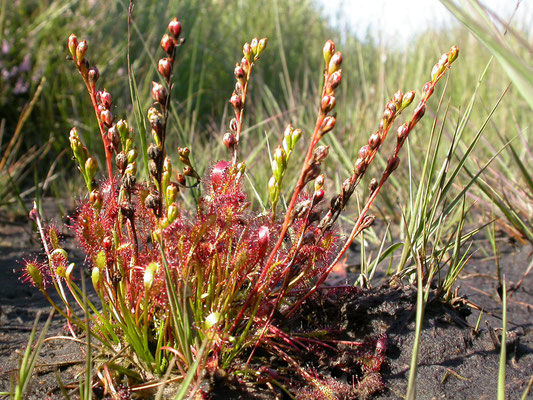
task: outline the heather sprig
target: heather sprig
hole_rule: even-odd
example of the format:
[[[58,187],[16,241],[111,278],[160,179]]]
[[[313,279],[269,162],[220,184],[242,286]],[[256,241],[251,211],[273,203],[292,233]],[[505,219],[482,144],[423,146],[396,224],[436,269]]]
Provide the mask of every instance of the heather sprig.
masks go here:
[[[217,160],[202,178],[192,165],[190,147],[179,147],[176,154],[184,169],[176,172],[172,160],[174,153],[165,148],[177,47],[183,44],[181,21],[173,18],[160,42],[165,56],[156,64],[163,83],[152,82],[152,103],[148,116],[153,141],[142,154],[148,161],[149,178],[141,183],[137,176],[137,150],[134,131],[125,120],[115,121],[110,94],[104,89],[97,90],[98,69],[87,61],[87,42],[70,35],[68,47],[90,95],[105,151],[108,179],[96,180],[98,166],[74,127],[70,133],[71,148],[88,190],[70,224],[90,268],[92,285],[101,303],[99,307],[86,298],[73,277],[79,270],[62,247],[56,229],[45,224],[35,208],[31,215],[38,228],[47,262],[33,260],[26,262],[26,276],[68,321],[73,337],[76,326],[86,331],[110,357],[95,364],[96,376],[105,376],[103,387],[113,393],[125,370],[134,370],[136,379],[144,381],[174,374],[186,384],[198,385],[204,374],[215,375],[219,370],[236,371],[236,360],[254,360],[255,350],[261,347],[294,368],[302,379],[314,386],[316,392],[325,396],[335,385],[298,366],[298,354],[313,346],[320,352],[336,350],[331,344],[305,336],[287,333],[276,318],[276,312],[290,319],[320,286],[357,235],[372,224],[374,217],[367,214],[379,191],[398,165],[400,151],[408,136],[421,117],[435,86],[457,56],[458,49],[454,46],[436,65],[410,120],[399,128],[395,147],[379,180],[372,180],[370,194],[344,246],[334,224],[381,147],[395,120],[414,101],[414,92],[396,93],[386,106],[378,129],[360,150],[351,175],[324,210],[326,179],[322,166],[329,153],[329,147],[319,143],[327,133],[331,135],[336,123],[336,93],[342,81],[342,55],[331,40],[323,48],[324,65],[322,85],[314,131],[309,135],[289,124],[272,156],[272,176],[267,185],[272,208],[262,214],[251,210],[242,180],[246,167],[238,157],[248,91],[253,69],[266,47],[267,39],[254,39],[243,46],[243,58],[235,67],[235,87],[230,99],[234,115],[222,140],[230,152],[230,160]],[[385,338],[348,343],[360,348],[353,363],[366,374],[377,373],[384,358]],[[300,139],[309,142],[300,173],[286,210],[278,215],[276,209],[282,193],[282,182]],[[179,190],[198,185],[201,193],[195,210],[185,210],[180,201]],[[59,294],[63,305],[57,305],[48,294],[50,283]],[[345,385],[334,390],[353,392]],[[312,183],[312,190],[307,194],[306,186]],[[81,308],[85,318],[76,316]],[[369,386],[376,389],[379,382]]]

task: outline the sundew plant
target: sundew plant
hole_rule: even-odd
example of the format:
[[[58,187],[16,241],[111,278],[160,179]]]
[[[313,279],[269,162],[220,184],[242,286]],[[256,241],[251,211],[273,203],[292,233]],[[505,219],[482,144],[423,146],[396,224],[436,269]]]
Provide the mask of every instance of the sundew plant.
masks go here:
[[[72,34],[67,40],[72,62],[86,85],[105,152],[105,176],[98,177],[99,165],[83,142],[76,127],[70,131],[70,147],[88,189],[69,225],[86,257],[86,266],[74,265],[61,244],[57,227],[45,222],[35,207],[30,213],[42,241],[45,256],[25,262],[25,278],[36,286],[65,319],[72,336],[93,343],[94,376],[91,387],[101,387],[111,398],[130,398],[133,392],[143,393],[157,390],[164,383],[178,395],[206,396],[209,388],[202,384],[209,376],[222,375],[280,385],[294,398],[351,398],[359,393],[372,393],[382,387],[379,372],[386,345],[386,337],[369,338],[365,343],[350,342],[352,360],[344,370],[357,384],[339,384],[297,363],[299,353],[307,351],[341,351],[335,332],[296,334],[285,328],[284,322],[296,318],[303,305],[322,290],[327,277],[357,236],[375,222],[369,209],[399,163],[403,145],[423,115],[435,87],[459,54],[455,45],[435,65],[410,116],[391,134],[392,150],[378,179],[371,179],[368,194],[348,236],[342,237],[335,223],[383,145],[395,122],[417,97],[414,91],[397,91],[385,106],[378,128],[372,133],[354,161],[352,174],[342,183],[340,194],[326,193],[326,175],[321,169],[330,149],[321,143],[323,136],[336,134],[336,92],[342,82],[342,55],[331,40],[325,42],[323,79],[314,130],[308,133],[290,125],[282,133],[271,157],[272,176],[264,185],[269,192],[269,208],[262,212],[251,209],[243,184],[246,168],[239,153],[250,84],[256,64],[267,55],[267,39],[254,39],[243,45],[243,56],[234,68],[235,86],[228,100],[233,113],[227,131],[221,139],[228,150],[227,159],[215,161],[202,177],[192,163],[194,148],[168,148],[166,144],[175,61],[184,42],[181,21],[173,18],[160,42],[164,55],[157,64],[161,80],[152,84],[153,105],[146,112],[152,137],[139,137],[127,120],[116,120],[112,95],[103,88],[98,68],[89,61],[89,45]],[[79,283],[87,269],[99,302],[89,299]],[[272,356],[293,372],[294,378],[283,377],[268,367]],[[288,168],[300,170],[295,187],[288,190],[282,186]],[[190,189],[200,194],[194,207],[188,209],[181,195]],[[143,181],[137,167],[142,159],[147,178]],[[302,161],[295,150],[305,149]],[[59,302],[48,294],[57,291]],[[289,201],[282,207],[282,193]]]

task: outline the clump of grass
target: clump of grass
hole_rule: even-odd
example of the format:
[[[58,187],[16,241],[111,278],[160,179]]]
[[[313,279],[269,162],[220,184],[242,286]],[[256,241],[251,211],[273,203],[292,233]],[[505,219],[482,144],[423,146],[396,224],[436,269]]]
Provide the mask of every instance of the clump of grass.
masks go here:
[[[91,302],[73,277],[79,268],[70,262],[55,226],[45,223],[35,207],[29,215],[36,224],[44,250],[44,261],[33,260],[26,263],[25,274],[67,321],[72,335],[76,336],[76,326],[86,332],[88,340],[102,350],[103,356],[95,360],[95,375],[106,392],[114,396],[126,386],[141,391],[145,384],[167,376],[183,383],[178,396],[205,391],[199,386],[203,377],[224,373],[255,377],[248,365],[263,360],[255,355],[259,349],[283,361],[312,389],[306,396],[332,397],[335,393],[355,394],[359,389],[371,394],[382,386],[379,373],[387,341],[377,337],[366,343],[373,351],[355,356],[350,372],[363,386],[338,384],[297,364],[298,355],[312,344],[319,349],[339,351],[326,342],[308,337],[294,337],[278,328],[278,320],[296,317],[305,301],[315,294],[356,237],[373,224],[375,217],[369,214],[373,202],[399,164],[401,151],[412,131],[425,114],[426,105],[437,84],[457,58],[459,49],[454,45],[435,65],[413,112],[397,130],[391,152],[379,177],[370,182],[369,193],[349,235],[343,239],[334,224],[375,159],[395,122],[415,99],[415,91],[396,92],[385,106],[377,129],[360,149],[352,170],[330,202],[326,202],[326,175],[321,172],[330,147],[322,144],[324,138],[332,135],[337,122],[337,93],[342,81],[342,56],[331,39],[323,46],[323,81],[314,129],[309,135],[289,124],[272,155],[272,176],[268,182],[270,206],[260,213],[251,209],[243,184],[247,167],[241,156],[244,120],[254,70],[267,46],[267,39],[253,39],[243,45],[243,56],[234,67],[235,83],[229,102],[234,114],[222,141],[229,151],[228,160],[216,161],[202,178],[194,166],[194,149],[178,147],[179,165],[172,161],[173,151],[167,147],[175,65],[183,41],[181,21],[173,18],[160,42],[165,55],[157,63],[160,79],[151,83],[152,104],[147,113],[152,143],[142,140],[142,157],[147,160],[148,180],[140,182],[137,165],[139,150],[135,144],[135,132],[125,120],[116,120],[111,93],[100,87],[100,70],[88,61],[89,43],[71,34],[67,42],[71,57],[88,91],[104,150],[106,177],[97,181],[98,163],[74,127],[70,132],[70,146],[88,191],[71,220],[71,228],[88,261],[93,286],[101,305]],[[298,141],[307,136],[308,147],[286,209],[278,210],[285,172],[296,169],[291,163]],[[199,194],[196,207],[188,210],[181,194],[193,190]],[[59,294],[59,305],[49,295],[51,288]]]

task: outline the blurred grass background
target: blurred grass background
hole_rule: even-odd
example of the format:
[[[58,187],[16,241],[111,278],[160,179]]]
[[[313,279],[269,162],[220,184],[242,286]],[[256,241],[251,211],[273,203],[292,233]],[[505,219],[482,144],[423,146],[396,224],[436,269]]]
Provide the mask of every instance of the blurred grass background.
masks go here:
[[[169,149],[186,145],[192,147],[192,158],[202,173],[215,160],[227,157],[220,140],[229,121],[227,103],[234,85],[233,66],[241,57],[242,44],[255,36],[269,38],[268,47],[254,72],[241,153],[246,158],[250,180],[262,201],[266,201],[266,184],[271,173],[267,149],[277,146],[288,121],[309,135],[314,126],[321,75],[323,42],[331,37],[343,53],[343,82],[337,98],[338,126],[324,141],[333,148],[325,171],[332,191],[349,175],[358,150],[377,127],[384,105],[396,90],[420,92],[434,63],[455,43],[460,47],[460,56],[451,71],[444,103],[450,107],[443,129],[443,141],[451,140],[456,125],[472,97],[479,79],[492,55],[466,29],[458,25],[440,30],[429,29],[415,37],[407,48],[399,48],[392,43],[376,41],[371,34],[364,41],[347,32],[331,26],[324,12],[312,0],[276,1],[191,0],[178,2],[136,2],[133,15],[131,58],[144,111],[150,106],[151,80],[158,80],[155,62],[162,54],[159,41],[170,18],[177,15],[182,22],[187,42],[178,51],[173,104],[176,112],[170,123]],[[46,194],[75,199],[83,190],[68,148],[68,131],[76,125],[92,153],[99,154],[101,166],[103,151],[91,107],[82,82],[67,56],[66,39],[73,32],[89,42],[88,60],[100,68],[100,84],[113,94],[115,116],[134,123],[127,76],[127,1],[0,0],[0,151],[6,163],[0,170],[0,204],[4,207],[22,204],[25,190],[29,199],[35,184],[46,182]],[[520,211],[519,217],[530,226],[532,219],[532,199],[526,176],[515,161],[520,159],[528,172],[533,167],[530,153],[532,113],[523,97],[511,85],[467,162],[471,169],[479,168],[510,140],[514,147],[507,146],[483,175],[504,200]],[[428,113],[409,139],[409,162],[403,162],[379,200],[377,209],[387,220],[400,221],[400,204],[405,205],[412,196],[411,179],[421,167],[438,101],[445,86],[441,84],[428,106]],[[467,144],[481,127],[491,109],[508,86],[509,80],[498,63],[492,62],[477,91],[476,100],[462,138]],[[489,214],[501,212],[481,189],[473,187],[468,201]],[[533,58],[530,50],[514,37],[509,37],[509,46],[531,65]],[[457,191],[471,178],[463,172],[456,179]],[[529,40],[531,33],[518,26],[524,40]],[[444,157],[448,146],[440,146],[439,152]],[[285,188],[290,188],[291,179],[288,175]],[[307,144],[303,139],[300,144],[302,151]],[[378,168],[368,178],[379,175]],[[520,240],[525,235],[513,232]],[[357,208],[354,198],[351,211]]]

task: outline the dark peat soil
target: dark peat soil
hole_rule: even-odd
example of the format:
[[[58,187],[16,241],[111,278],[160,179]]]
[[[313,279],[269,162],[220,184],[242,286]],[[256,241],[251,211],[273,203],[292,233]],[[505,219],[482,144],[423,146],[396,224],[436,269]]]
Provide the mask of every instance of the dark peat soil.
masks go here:
[[[417,384],[418,399],[496,399],[499,360],[499,342],[501,334],[501,301],[498,294],[494,260],[474,255],[463,273],[459,293],[472,303],[483,309],[479,332],[473,332],[480,312],[464,305],[456,309],[437,301],[427,305],[422,335]],[[384,389],[371,395],[371,399],[401,399],[406,393],[414,334],[416,293],[410,286],[392,287],[387,284],[370,290],[353,290],[341,297],[324,296],[309,305],[301,318],[315,321],[317,330],[339,325],[350,340],[385,337],[387,343],[384,361],[379,370]],[[21,268],[20,261],[39,249],[39,245],[32,237],[30,225],[25,221],[11,221],[0,215],[0,391],[8,391],[27,342],[36,314],[42,312],[41,327],[51,308],[37,290],[21,282],[18,274],[12,271]],[[508,399],[520,399],[533,375],[533,273],[523,277],[531,260],[533,248],[528,245],[515,245],[505,241],[500,247],[500,266],[510,289],[508,297],[508,317],[506,395]],[[77,375],[83,372],[84,355],[79,345],[63,340],[51,340],[44,344],[28,393],[27,399],[64,398],[58,388],[58,376],[64,386],[77,385]],[[215,382],[211,399],[265,399],[284,398],[282,392],[267,388],[238,388],[230,382]],[[314,363],[310,360],[311,369],[323,376],[329,374],[333,379],[354,382],[352,377],[343,375],[338,362],[329,362]],[[65,335],[63,321],[56,315],[47,336]],[[301,390],[301,396],[308,392],[309,398],[320,399],[311,391]],[[513,290],[521,279],[520,287]],[[533,398],[533,391],[528,398]]]

